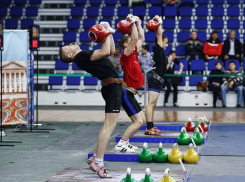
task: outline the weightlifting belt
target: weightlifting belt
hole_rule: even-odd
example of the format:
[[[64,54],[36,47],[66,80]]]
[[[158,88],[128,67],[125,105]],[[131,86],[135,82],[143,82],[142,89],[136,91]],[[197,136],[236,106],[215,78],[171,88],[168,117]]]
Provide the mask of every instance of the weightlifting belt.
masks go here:
[[[136,95],[137,93],[138,95],[138,91],[137,90],[133,88],[128,86],[125,82],[123,82],[122,87],[127,90],[131,92]]]
[[[113,83],[119,84],[123,84],[123,79],[119,78],[106,78],[102,80],[102,86],[106,86]]]
[[[164,79],[157,74],[153,69],[151,72],[151,76],[155,79],[160,81],[162,84],[164,81]]]

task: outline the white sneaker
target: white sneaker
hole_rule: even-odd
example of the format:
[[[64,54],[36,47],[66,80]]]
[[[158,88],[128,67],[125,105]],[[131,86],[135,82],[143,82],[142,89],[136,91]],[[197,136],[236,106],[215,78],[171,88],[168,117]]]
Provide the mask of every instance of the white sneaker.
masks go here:
[[[7,136],[7,135],[3,130],[2,133],[0,131],[0,137],[2,135],[3,136]]]
[[[122,145],[118,145],[118,143],[115,147],[115,150],[119,152],[126,153],[135,153],[135,150],[128,147],[128,144]]]
[[[131,145],[128,141],[127,144],[126,144],[128,148],[135,150],[139,149],[138,148],[137,146]]]
[[[168,103],[164,103],[165,108],[166,107],[169,107],[169,104]]]

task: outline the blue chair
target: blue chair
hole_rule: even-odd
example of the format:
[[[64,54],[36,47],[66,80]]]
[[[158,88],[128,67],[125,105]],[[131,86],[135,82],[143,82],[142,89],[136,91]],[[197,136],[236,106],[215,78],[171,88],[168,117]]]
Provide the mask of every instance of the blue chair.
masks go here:
[[[18,27],[18,19],[6,19],[5,22],[5,28],[8,29],[17,29]]]
[[[30,16],[38,16],[38,7],[36,6],[28,6],[30,7],[26,7],[26,12],[25,13],[27,17]]]
[[[79,45],[80,49],[83,50],[89,50],[89,45]]]
[[[105,21],[109,23],[111,27],[112,25],[112,19],[108,18],[103,18],[98,21],[100,22]]]
[[[190,36],[190,32],[184,31],[180,32],[177,34],[177,42],[185,42]]]
[[[189,86],[196,86],[197,86],[197,85],[199,81],[203,82],[203,77],[201,76],[196,76],[192,77],[189,77]],[[195,88],[194,90],[197,90],[196,87]]]
[[[230,29],[240,29],[240,23],[239,19],[237,19],[231,18],[233,19],[228,19],[227,24],[227,28]]]
[[[32,5],[41,5],[42,4],[42,0],[29,0],[29,4]]]
[[[29,29],[29,26],[34,24],[34,20],[32,19],[22,19],[21,22],[21,29]]]
[[[181,7],[179,10],[181,18],[182,17],[191,17],[192,15],[192,7],[186,6]]]
[[[7,9],[9,9],[5,6],[0,6],[0,17],[4,17],[7,16]]]
[[[102,2],[102,0],[90,0],[89,4],[90,3],[92,5],[100,5]]]
[[[116,5],[117,4],[117,0],[105,0],[105,4],[108,5]]]
[[[0,4],[3,5],[8,5],[12,4],[12,0],[0,0]]]
[[[156,45],[152,44],[148,44],[149,48],[149,49],[150,54],[153,50],[153,47]]]
[[[88,31],[82,31],[84,32],[80,32],[80,40],[79,38],[80,42],[91,42],[91,41],[88,35]]]
[[[17,6],[13,6],[15,7],[11,7],[10,12],[10,16],[13,17],[19,17],[23,15],[23,7]]]
[[[117,12],[117,16],[122,17],[123,17],[127,16],[130,12],[130,8],[127,6],[119,6]]]
[[[94,25],[96,24],[96,19],[92,18],[86,18],[88,19],[84,19],[83,22],[83,27],[84,29],[88,29]]]
[[[103,7],[102,10],[102,16],[105,17],[105,16],[108,17],[113,17],[114,15],[114,7],[110,6],[105,6],[107,7]]]
[[[123,5],[128,5],[128,0],[120,0],[120,4]]]
[[[205,5],[209,4],[209,0],[196,0],[196,4],[201,5]]]
[[[175,29],[175,19],[171,18],[166,18],[168,19],[164,19],[163,22],[163,29]]]
[[[155,32],[146,32],[145,35],[145,42],[155,42],[156,34]]]
[[[71,7],[71,16],[76,17],[82,17],[83,15],[83,7]]]
[[[133,9],[133,15],[138,16],[145,16],[145,14],[146,10],[144,6],[135,6]]]
[[[188,2],[193,3],[193,0],[181,0],[181,2]]]
[[[240,62],[238,60],[234,59],[228,59],[230,60],[226,60],[225,63],[225,70],[229,70],[229,62],[234,61],[236,65],[236,70],[239,70],[240,68]]]
[[[177,16],[177,7],[173,6],[166,6],[164,9],[164,16],[169,17],[173,17]]]
[[[240,4],[240,0],[227,0],[228,5],[229,4],[236,5]]]
[[[69,76],[71,77],[67,77],[66,80],[66,87],[65,91],[78,91],[79,89],[79,88],[81,81],[81,77],[79,76]]]
[[[207,33],[204,31],[198,31],[197,33],[197,37],[203,44],[207,39]]]
[[[157,15],[162,16],[162,7],[156,6],[151,6],[149,9],[149,16],[153,17],[153,16]]]
[[[183,66],[183,71],[187,71],[188,69],[188,63],[186,59],[179,59],[179,61],[183,64],[184,68]],[[175,67],[175,71],[178,71],[180,68],[180,66],[176,64]]]
[[[224,4],[224,0],[212,0],[212,4],[219,5],[223,5]]]
[[[161,5],[162,4],[162,0],[151,0],[150,4],[151,3],[153,5]]]
[[[87,14],[88,18],[89,16],[94,17],[98,17],[99,15],[99,7],[93,6],[89,7],[87,9]]]
[[[236,37],[235,38],[239,40],[240,40],[240,33],[238,31],[234,31],[236,32]],[[229,38],[229,32],[228,32],[226,37]]]
[[[227,16],[233,17],[237,17],[240,16],[240,10],[238,6],[231,6],[227,8]]]
[[[208,63],[208,69],[209,71],[216,70],[215,64],[217,63],[215,62],[220,62],[223,66],[223,64],[221,60],[209,60]]]
[[[55,63],[55,70],[64,70],[68,71],[69,69],[69,64],[65,63],[64,63],[59,59],[57,59]]]
[[[197,60],[196,61],[195,59],[191,61],[190,70],[193,71],[205,71],[205,64],[204,60],[199,59]]]
[[[77,5],[85,5],[87,2],[87,0],[74,0],[74,4]]]
[[[123,35],[121,32],[117,31],[113,34],[114,41],[116,42],[120,41],[119,40]]]
[[[63,81],[63,77],[61,76],[50,76],[49,79],[49,86],[50,86],[49,90],[52,91],[56,91],[54,90],[58,91],[62,90]]]
[[[243,61],[243,69],[245,72],[245,58]]]
[[[176,46],[176,55],[179,56],[186,56],[186,52],[185,47],[184,45],[178,45],[180,46]]]
[[[164,52],[166,53],[164,54],[168,56],[171,50],[172,52],[173,48],[171,45],[169,45]]]
[[[224,27],[224,23],[223,19],[219,18],[215,18],[217,19],[213,19],[211,22],[211,28],[214,29],[223,29]]]
[[[208,15],[208,7],[206,6],[198,6],[196,9],[196,16],[199,17],[207,17]]]
[[[91,91],[97,90],[98,79],[95,77],[84,77],[84,85],[83,83],[84,87],[84,91],[88,91],[86,90]]]
[[[72,66],[72,70],[82,70],[78,67],[77,66],[73,61]]]
[[[76,18],[72,19],[69,19],[67,22],[67,28],[70,29],[80,29],[80,19],[74,19]]]
[[[187,18],[183,18],[179,20],[179,28],[182,29],[191,29],[191,19]]]
[[[14,0],[14,4],[17,5],[26,5],[27,1],[28,0]]]
[[[170,31],[167,31],[163,32],[163,36],[164,35],[168,37],[168,42],[172,43],[174,39],[174,32]]]
[[[205,18],[200,18],[196,20],[195,21],[195,29],[207,29],[207,19]]]
[[[217,17],[223,17],[224,15],[224,8],[221,6],[214,6],[212,9],[211,14],[212,16]]]
[[[64,32],[63,37],[63,42],[76,42],[76,32],[70,32],[72,31],[68,32]]]

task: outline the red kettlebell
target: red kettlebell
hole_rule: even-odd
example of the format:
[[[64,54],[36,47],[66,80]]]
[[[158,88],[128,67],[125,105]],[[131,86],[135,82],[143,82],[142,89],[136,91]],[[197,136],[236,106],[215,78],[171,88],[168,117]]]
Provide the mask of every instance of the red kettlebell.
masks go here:
[[[146,28],[151,32],[155,32],[160,24],[160,23],[155,20],[157,19],[152,19],[148,21],[146,25]]]
[[[89,31],[88,35],[90,39],[94,42],[99,43],[103,42],[106,38],[107,36],[111,34],[111,32],[106,30],[102,25],[93,25],[89,30]]]
[[[192,121],[191,118],[189,118],[187,123],[185,125],[186,130],[188,131],[192,131],[192,133],[195,129],[195,125]]]
[[[200,125],[205,133],[206,132],[208,131],[208,126],[203,122],[202,121]]]
[[[118,22],[117,27],[118,31],[119,31],[123,34],[130,34],[131,32],[131,28],[133,24],[134,23],[127,20],[122,20]]]

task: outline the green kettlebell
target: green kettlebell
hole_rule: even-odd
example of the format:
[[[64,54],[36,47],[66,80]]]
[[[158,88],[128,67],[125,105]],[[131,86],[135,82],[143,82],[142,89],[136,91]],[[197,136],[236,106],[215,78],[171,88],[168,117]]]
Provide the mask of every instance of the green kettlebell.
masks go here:
[[[144,163],[150,163],[152,160],[152,154],[149,150],[148,148],[148,144],[146,143],[143,144],[143,149],[138,155],[139,162]]]
[[[164,163],[168,161],[168,154],[164,151],[163,151],[162,147],[162,143],[160,143],[159,146],[159,150],[154,153],[153,158],[156,163]]]
[[[190,138],[186,131],[186,129],[187,128],[183,127],[181,128],[181,132],[177,139],[178,144],[181,145],[188,145],[189,143]]]
[[[132,179],[131,172],[131,168],[127,168],[127,174],[125,178],[124,178],[119,182],[137,182],[133,177]]]
[[[196,145],[201,145],[203,142],[203,138],[201,134],[200,133],[198,128],[197,127],[194,131],[194,133],[192,137],[192,138],[194,141]]]
[[[144,178],[139,181],[141,182],[157,182],[155,180],[151,178],[150,170],[148,167],[145,172],[145,177]]]

